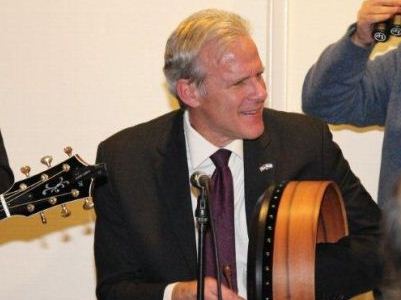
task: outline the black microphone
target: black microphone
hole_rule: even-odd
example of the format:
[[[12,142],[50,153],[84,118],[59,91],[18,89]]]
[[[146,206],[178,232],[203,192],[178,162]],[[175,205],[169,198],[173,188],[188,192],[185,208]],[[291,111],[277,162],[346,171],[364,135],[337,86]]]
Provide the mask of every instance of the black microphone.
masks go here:
[[[193,186],[200,189],[209,187],[208,186],[210,181],[210,177],[202,172],[196,171],[191,176],[190,181]]]

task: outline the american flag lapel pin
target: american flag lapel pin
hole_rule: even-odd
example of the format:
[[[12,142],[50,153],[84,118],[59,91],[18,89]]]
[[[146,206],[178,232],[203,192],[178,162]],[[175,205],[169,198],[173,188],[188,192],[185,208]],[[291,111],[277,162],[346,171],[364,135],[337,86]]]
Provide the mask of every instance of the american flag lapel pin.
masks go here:
[[[262,164],[259,168],[259,171],[262,172],[264,172],[268,170],[273,168],[273,164],[271,163],[266,163]]]

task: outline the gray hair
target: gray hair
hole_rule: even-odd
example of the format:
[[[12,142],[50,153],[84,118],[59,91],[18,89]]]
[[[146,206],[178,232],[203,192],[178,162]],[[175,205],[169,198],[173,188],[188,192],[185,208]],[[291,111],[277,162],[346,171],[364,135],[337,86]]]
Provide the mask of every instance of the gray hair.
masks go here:
[[[201,49],[210,41],[214,41],[222,50],[239,36],[248,36],[250,35],[248,22],[237,14],[221,10],[213,9],[206,9],[193,14],[180,23],[170,36],[166,45],[164,57],[165,61],[163,70],[168,84],[169,91],[178,98],[176,91],[176,84],[179,79],[187,79],[195,83],[198,88],[202,88],[202,84],[206,74],[198,60]]]

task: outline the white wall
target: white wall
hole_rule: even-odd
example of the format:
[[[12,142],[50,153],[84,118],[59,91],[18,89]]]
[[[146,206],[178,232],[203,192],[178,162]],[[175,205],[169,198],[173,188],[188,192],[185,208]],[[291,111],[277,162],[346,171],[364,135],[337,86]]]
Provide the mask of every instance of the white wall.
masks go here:
[[[108,1],[104,0],[37,0],[33,1],[13,0],[0,0],[0,124],[11,164],[17,178],[21,180],[20,165],[31,164],[32,175],[45,169],[38,161],[45,154],[53,154],[55,164],[67,158],[62,152],[63,146],[70,145],[89,163],[94,163],[96,148],[99,142],[116,131],[154,117],[170,110],[175,105],[167,95],[162,72],[164,46],[169,34],[182,18],[201,8],[215,7],[236,11],[250,20],[262,58],[266,58],[268,0],[149,0],[145,1],[129,0]],[[94,213],[81,210],[81,203],[70,205],[72,216],[67,219],[60,218],[58,207],[47,213],[48,225],[41,225],[38,215],[31,218],[11,218],[0,222],[0,298],[12,300],[94,299],[95,278],[92,248],[93,241]]]

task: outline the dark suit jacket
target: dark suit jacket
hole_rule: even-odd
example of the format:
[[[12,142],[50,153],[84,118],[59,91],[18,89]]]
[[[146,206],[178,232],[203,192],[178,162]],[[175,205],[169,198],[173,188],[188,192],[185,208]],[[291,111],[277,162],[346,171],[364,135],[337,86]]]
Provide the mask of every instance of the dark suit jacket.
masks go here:
[[[6,151],[4,145],[2,136],[0,131],[0,193],[2,193],[12,186],[11,185],[13,182],[13,174],[9,166]]]
[[[164,288],[168,283],[196,279],[196,253],[195,232],[190,195],[182,111],[175,111],[148,122],[119,132],[99,145],[97,161],[107,163],[108,179],[106,184],[98,184],[95,195],[95,204],[97,216],[95,235],[95,255],[98,282],[97,293],[99,299],[162,299]],[[251,218],[256,201],[270,184],[287,180],[334,180],[340,186],[345,200],[351,238],[347,239],[340,246],[344,251],[333,251],[324,247],[319,252],[328,254],[329,258],[325,264],[318,263],[318,275],[323,281],[317,280],[323,291],[335,291],[348,282],[324,273],[329,269],[337,269],[336,262],[346,260],[338,272],[356,275],[357,279],[352,286],[340,294],[355,293],[355,287],[362,290],[371,288],[377,275],[377,261],[379,210],[369,195],[351,171],[339,148],[333,141],[327,126],[322,122],[304,115],[264,110],[265,133],[258,139],[244,141],[245,198],[248,225]],[[261,173],[259,167],[265,163],[272,163],[274,168]]]

